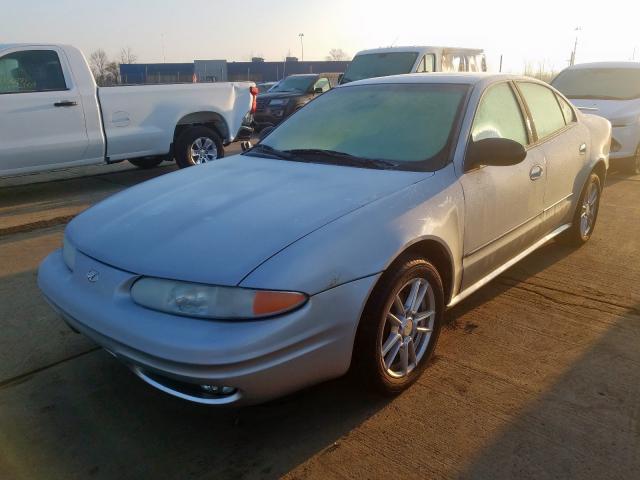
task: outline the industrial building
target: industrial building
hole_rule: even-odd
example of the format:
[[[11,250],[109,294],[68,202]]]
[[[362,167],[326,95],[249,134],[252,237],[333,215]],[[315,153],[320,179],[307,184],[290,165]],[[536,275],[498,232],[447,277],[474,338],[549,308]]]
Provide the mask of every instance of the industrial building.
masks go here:
[[[300,61],[295,57],[289,57],[283,62],[267,62],[260,58],[255,58],[248,62],[228,62],[224,60],[196,60],[192,63],[161,63],[139,64],[120,64],[121,83],[126,84],[171,83],[198,82],[235,81],[245,81],[264,82],[277,81],[291,74],[335,72],[344,73],[349,62],[345,61]]]

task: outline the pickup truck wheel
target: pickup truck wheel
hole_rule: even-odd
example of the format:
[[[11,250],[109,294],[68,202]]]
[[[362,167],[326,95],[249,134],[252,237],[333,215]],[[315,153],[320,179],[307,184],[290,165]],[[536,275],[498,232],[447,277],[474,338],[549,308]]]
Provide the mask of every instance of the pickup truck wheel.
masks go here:
[[[135,166],[141,169],[150,169],[156,167],[163,161],[163,157],[146,157],[144,158],[130,159],[129,162]]]
[[[593,233],[598,215],[602,188],[600,178],[597,174],[591,173],[583,189],[575,212],[572,226],[563,235],[561,239],[566,244],[577,247],[582,245],[590,239]]]
[[[388,270],[373,291],[364,311],[357,333],[353,356],[353,367],[358,379],[363,380],[371,387],[384,394],[394,395],[404,390],[416,380],[427,365],[434,351],[444,318],[444,291],[441,278],[435,267],[425,259],[418,257],[410,257]]]
[[[188,128],[177,139],[175,150],[175,156],[177,165],[181,168],[185,168],[190,166],[208,163],[224,157],[224,149],[221,138],[213,129],[202,126]]]

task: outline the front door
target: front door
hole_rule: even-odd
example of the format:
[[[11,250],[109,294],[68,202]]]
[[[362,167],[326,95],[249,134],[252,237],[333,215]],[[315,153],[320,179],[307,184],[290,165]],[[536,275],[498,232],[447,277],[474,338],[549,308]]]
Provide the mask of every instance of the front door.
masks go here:
[[[65,75],[67,65],[60,53],[53,49],[15,51],[0,57],[0,175],[13,174],[47,169],[77,163],[82,160],[89,143],[85,125],[85,120],[80,95],[69,74]]]
[[[472,140],[477,141],[486,138],[507,138],[518,142],[528,148],[526,158],[515,166],[482,166],[465,172],[460,179],[464,191],[465,205],[465,217],[463,275],[462,291],[473,285],[533,244],[539,237],[546,178],[544,153],[537,147],[529,148],[532,138],[524,120],[525,116],[513,86],[508,81],[490,87],[484,94],[476,113],[472,129]]]

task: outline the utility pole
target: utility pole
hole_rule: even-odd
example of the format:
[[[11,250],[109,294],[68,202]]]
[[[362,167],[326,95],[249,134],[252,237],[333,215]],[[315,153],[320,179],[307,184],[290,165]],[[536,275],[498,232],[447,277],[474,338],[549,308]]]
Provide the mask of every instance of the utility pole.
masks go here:
[[[500,74],[502,72],[503,60],[503,56],[501,53],[500,57],[500,61],[499,70]]]
[[[161,44],[163,59],[163,63],[166,63],[165,47],[164,42],[164,33],[162,33],[160,34],[161,38]]]
[[[300,37],[301,45],[301,61],[304,61],[304,46],[303,41],[304,33],[300,33],[298,36]]]
[[[578,33],[576,33],[576,34],[573,51],[572,51],[570,59],[570,66],[572,66],[575,64],[576,56],[578,41]],[[582,27],[576,27],[573,31],[578,32],[582,30]]]

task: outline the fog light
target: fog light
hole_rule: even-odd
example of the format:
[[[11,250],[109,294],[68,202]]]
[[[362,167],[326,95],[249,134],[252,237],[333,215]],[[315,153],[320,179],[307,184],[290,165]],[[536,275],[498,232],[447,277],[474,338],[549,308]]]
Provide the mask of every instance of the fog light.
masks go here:
[[[227,386],[209,385],[201,385],[201,389],[206,393],[210,395],[221,396],[228,396],[236,392],[235,388]]]

